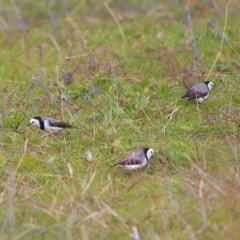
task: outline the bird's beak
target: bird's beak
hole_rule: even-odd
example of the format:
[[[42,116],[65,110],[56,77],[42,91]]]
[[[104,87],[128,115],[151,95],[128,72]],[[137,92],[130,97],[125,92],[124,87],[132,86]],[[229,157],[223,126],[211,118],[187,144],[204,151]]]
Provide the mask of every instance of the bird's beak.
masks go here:
[[[28,124],[26,125],[29,126],[32,124],[30,123]]]

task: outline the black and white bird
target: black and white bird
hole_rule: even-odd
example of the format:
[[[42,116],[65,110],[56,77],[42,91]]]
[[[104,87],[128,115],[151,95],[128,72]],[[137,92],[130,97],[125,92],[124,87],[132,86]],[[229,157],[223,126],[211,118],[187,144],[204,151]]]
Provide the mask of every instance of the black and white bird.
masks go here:
[[[154,150],[151,148],[147,147],[132,153],[126,157],[126,158],[115,164],[109,167],[122,167],[127,170],[135,170],[144,167],[148,162],[151,157],[154,153]]]
[[[211,90],[214,84],[210,81],[205,81],[196,85],[195,85],[186,91],[186,93],[180,98],[187,98],[189,100],[195,99],[201,104],[204,100],[208,98],[210,90]]]
[[[44,130],[51,133],[59,131],[63,129],[72,128],[74,128],[74,126],[72,126],[62,121],[55,118],[49,117],[43,117],[37,116],[35,117],[30,119],[30,121],[28,125],[31,125],[39,127],[42,130]]]

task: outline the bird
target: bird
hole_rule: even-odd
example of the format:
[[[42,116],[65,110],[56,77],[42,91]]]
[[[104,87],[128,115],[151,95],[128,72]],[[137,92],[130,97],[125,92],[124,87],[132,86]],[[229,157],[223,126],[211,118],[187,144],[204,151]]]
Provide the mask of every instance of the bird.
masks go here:
[[[30,119],[28,126],[31,125],[39,127],[42,130],[44,130],[50,133],[59,131],[63,129],[72,128],[74,128],[74,126],[72,126],[62,121],[55,118],[49,117],[43,117],[37,116],[35,117]]]
[[[208,98],[210,90],[211,90],[214,85],[211,81],[205,81],[203,82],[193,86],[189,89],[186,92],[181,98],[187,98],[189,100],[196,99],[199,104],[201,104],[204,100]]]
[[[144,167],[148,162],[151,157],[154,154],[154,150],[151,148],[147,147],[132,153],[122,160],[115,164],[109,167],[122,167],[127,170],[135,170]]]
[[[64,73],[60,79],[61,81],[62,79],[65,84],[69,84],[73,82],[74,80],[74,76],[75,72],[79,69],[79,66],[78,66],[72,70],[71,71],[66,73],[65,75]]]

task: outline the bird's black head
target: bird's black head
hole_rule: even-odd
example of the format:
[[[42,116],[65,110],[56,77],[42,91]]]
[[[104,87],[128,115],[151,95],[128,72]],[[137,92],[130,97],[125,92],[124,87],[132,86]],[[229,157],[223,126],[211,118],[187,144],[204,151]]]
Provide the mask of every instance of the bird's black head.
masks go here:
[[[214,84],[210,81],[205,81],[204,83],[206,84],[209,90],[209,91],[213,88]]]
[[[37,116],[33,118],[30,120],[30,125],[32,125],[40,127],[41,130],[44,130],[45,129],[44,125],[44,121],[43,120],[40,116]]]
[[[153,154],[154,154],[154,150],[152,148],[146,147],[148,148],[143,148],[144,153],[147,159],[148,161]]]
[[[42,121],[42,118],[39,116],[37,116],[35,117],[33,118],[37,120],[40,122]]]
[[[146,157],[148,151],[150,148],[148,146],[147,148],[143,148],[143,150]]]

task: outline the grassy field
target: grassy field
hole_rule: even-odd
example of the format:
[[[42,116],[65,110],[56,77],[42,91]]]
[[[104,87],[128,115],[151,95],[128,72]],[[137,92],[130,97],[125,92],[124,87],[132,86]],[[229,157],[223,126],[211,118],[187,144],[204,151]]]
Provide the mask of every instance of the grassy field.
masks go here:
[[[164,1],[160,4],[155,1],[109,1],[38,1],[24,1],[2,1],[0,23],[1,50],[0,65],[1,88],[0,117],[0,140],[1,188],[0,203],[1,239],[81,239],[85,240],[100,239],[129,239],[226,240],[240,239],[240,178],[239,173],[240,127],[240,83],[239,46],[240,33],[239,26],[240,6],[238,0],[224,1]],[[147,167],[134,172],[128,172],[109,167],[130,153],[147,146],[156,150]],[[28,125],[30,118],[38,115],[56,117],[77,127],[54,135]],[[178,98],[186,91],[186,87],[210,79],[215,85],[206,101],[200,106],[194,102]],[[69,84],[64,81],[64,76],[70,72],[75,80]]]

